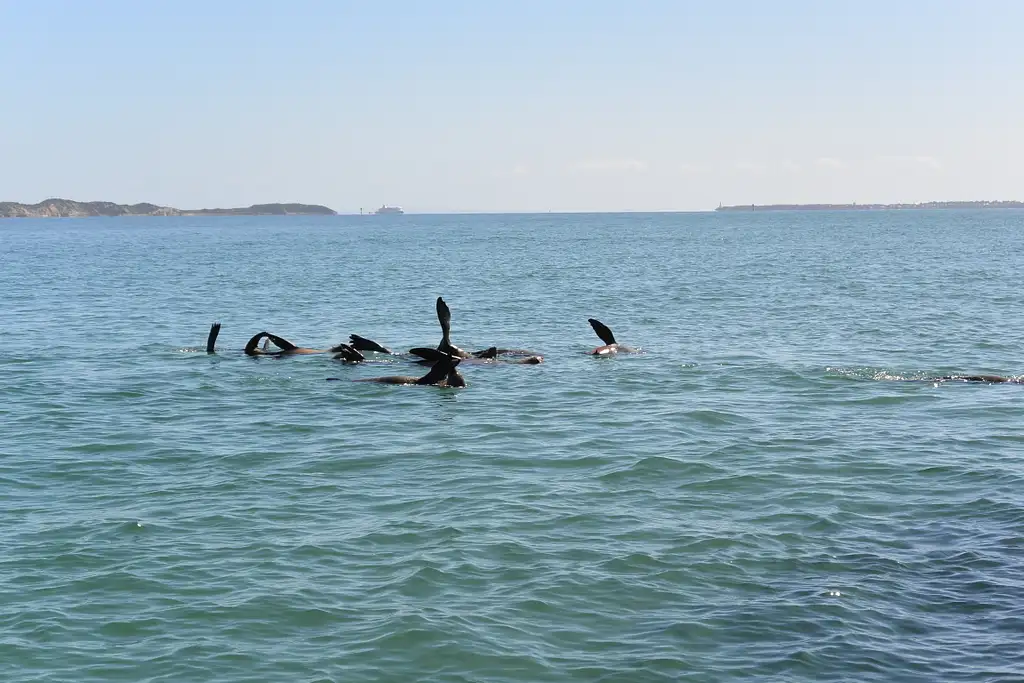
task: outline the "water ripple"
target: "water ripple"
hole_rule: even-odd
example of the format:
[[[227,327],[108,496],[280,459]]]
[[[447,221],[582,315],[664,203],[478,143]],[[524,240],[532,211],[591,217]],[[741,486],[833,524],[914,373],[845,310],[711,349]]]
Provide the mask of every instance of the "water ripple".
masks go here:
[[[1024,624],[1024,475],[1021,386],[936,385],[923,379],[959,371],[1011,373],[1022,331],[1014,311],[1023,213],[866,214],[399,217],[390,230],[367,233],[357,217],[30,221],[0,225],[2,321],[19,336],[3,358],[0,452],[0,677],[5,681],[627,681],[1020,681]],[[469,349],[497,344],[543,351],[544,365],[465,366],[468,388],[455,391],[323,381],[406,371],[403,360],[352,368],[319,356],[254,360],[239,353],[249,334],[267,327],[308,345],[334,343],[357,331],[399,348],[438,342],[432,299],[442,293],[453,308],[453,340]],[[597,316],[645,354],[595,360],[588,316]],[[211,320],[225,322],[217,355],[200,353]],[[462,269],[424,269],[425,257],[473,265]]]

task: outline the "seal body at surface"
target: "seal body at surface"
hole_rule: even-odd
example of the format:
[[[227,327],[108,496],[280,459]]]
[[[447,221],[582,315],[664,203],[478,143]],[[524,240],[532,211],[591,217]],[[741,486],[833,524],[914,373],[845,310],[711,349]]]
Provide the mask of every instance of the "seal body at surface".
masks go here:
[[[498,358],[504,350],[492,346],[485,350],[476,352],[473,355],[475,361],[487,363],[522,364],[539,364],[543,362],[543,356],[536,354],[525,356],[516,356],[510,359]]]
[[[950,375],[937,378],[931,381],[959,381],[981,383],[999,383],[1024,384],[1024,379],[994,375]]]
[[[326,353],[338,353],[343,352],[342,347],[348,345],[341,345],[327,349],[317,349],[300,347],[285,339],[276,335],[263,331],[253,336],[247,343],[244,349],[245,355],[256,356],[265,356],[278,357],[294,355],[308,355]],[[279,351],[271,351],[259,348],[260,341],[265,339],[278,347]]]
[[[473,364],[539,364],[543,362],[543,356],[536,354],[525,356],[515,356],[511,358],[499,358],[499,350],[495,346],[484,350],[472,353],[468,358],[461,359],[466,363]],[[435,349],[419,347],[410,349],[410,354],[416,356],[421,360],[413,361],[422,365],[435,363],[447,354]]]
[[[431,385],[444,388],[449,387],[462,387],[467,386],[464,377],[458,372],[457,367],[462,360],[458,358],[448,355],[436,362],[427,374],[421,377],[399,375],[357,379],[356,382],[370,382],[405,385]]]

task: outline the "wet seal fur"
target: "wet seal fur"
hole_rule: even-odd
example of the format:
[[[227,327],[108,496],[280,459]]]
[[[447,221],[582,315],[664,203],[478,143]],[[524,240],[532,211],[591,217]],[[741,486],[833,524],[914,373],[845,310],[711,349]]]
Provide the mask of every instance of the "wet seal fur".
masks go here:
[[[329,349],[317,349],[300,347],[283,338],[268,332],[264,331],[253,336],[247,343],[244,349],[245,355],[280,357],[294,355],[308,355],[326,353],[337,353],[342,352],[342,345],[336,346]],[[278,347],[279,351],[269,351],[266,347],[260,350],[259,343],[265,339]]]
[[[466,387],[465,378],[456,369],[462,359],[450,355],[446,355],[435,362],[427,374],[421,377],[399,375],[356,379],[355,382],[371,382],[402,385],[431,385],[443,388],[449,388]],[[328,381],[337,381],[341,378],[328,378]]]
[[[999,383],[1024,384],[1024,379],[1019,378],[994,375],[949,375],[936,378],[930,381],[959,381],[979,383],[990,383],[994,384]]]

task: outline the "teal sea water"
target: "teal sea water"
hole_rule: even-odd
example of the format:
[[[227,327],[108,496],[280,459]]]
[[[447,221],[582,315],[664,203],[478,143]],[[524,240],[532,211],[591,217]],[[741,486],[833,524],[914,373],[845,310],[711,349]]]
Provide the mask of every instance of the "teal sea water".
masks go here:
[[[7,220],[0,228],[0,681],[185,681],[234,682],[1012,681],[1024,679],[1024,386],[927,381],[954,372],[1024,374],[1024,211]],[[540,366],[466,365],[464,390],[325,381],[422,371],[402,363],[345,366],[326,357],[248,358],[239,349],[263,328],[310,347],[336,344],[355,332],[400,350],[439,342],[433,299],[440,294],[452,306],[454,343],[470,350],[495,345],[533,349],[546,356]],[[597,317],[644,354],[594,359],[588,317]],[[212,321],[224,323],[216,356],[200,352]]]

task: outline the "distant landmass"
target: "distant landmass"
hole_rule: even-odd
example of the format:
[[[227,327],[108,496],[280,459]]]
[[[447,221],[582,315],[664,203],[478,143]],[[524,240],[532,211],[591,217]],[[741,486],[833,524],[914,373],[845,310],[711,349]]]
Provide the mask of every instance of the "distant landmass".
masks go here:
[[[1024,209],[1024,202],[1014,201],[947,201],[945,202],[907,203],[893,204],[787,204],[718,206],[715,211],[804,211],[827,210],[896,210],[919,209]]]
[[[25,204],[14,202],[0,202],[0,218],[25,217],[84,217],[107,216],[200,216],[241,215],[245,216],[262,215],[336,215],[336,211],[324,206],[293,203],[276,203],[252,205],[246,208],[184,210],[147,203],[140,203],[128,205],[109,202],[84,202],[56,198],[45,200],[36,204]]]

